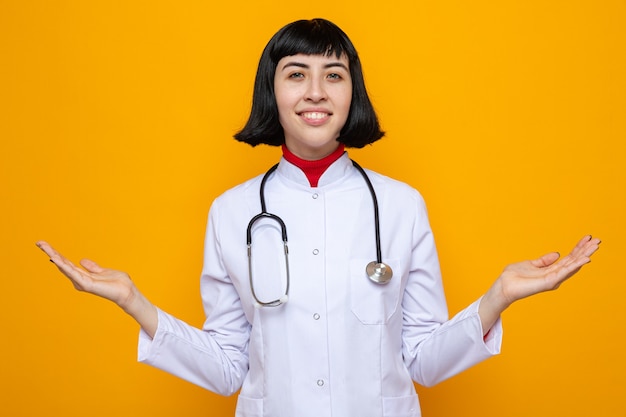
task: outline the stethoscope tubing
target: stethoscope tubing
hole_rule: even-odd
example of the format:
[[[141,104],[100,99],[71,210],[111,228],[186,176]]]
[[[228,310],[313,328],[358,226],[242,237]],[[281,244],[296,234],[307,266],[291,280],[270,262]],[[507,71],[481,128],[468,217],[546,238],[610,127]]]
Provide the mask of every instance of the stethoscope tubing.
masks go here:
[[[264,191],[266,183],[269,177],[277,168],[279,164],[274,164],[266,173],[262,179],[259,190],[261,206],[261,212],[253,217],[249,222],[246,233],[248,260],[249,279],[251,291],[256,303],[261,306],[270,307],[276,307],[286,302],[288,297],[290,285],[290,272],[288,260],[288,244],[287,229],[283,220],[277,215],[267,212]],[[259,299],[254,288],[252,266],[252,228],[255,223],[262,218],[268,218],[274,220],[279,224],[281,231],[281,235],[283,243],[286,269],[286,280],[284,296],[268,302],[264,302]]]
[[[368,176],[362,167],[355,161],[351,159],[353,166],[360,172],[368,187],[370,192],[373,204],[374,214],[375,231],[376,253],[376,262],[380,264],[382,261],[382,253],[381,246],[380,227],[379,212],[377,196],[372,184]]]

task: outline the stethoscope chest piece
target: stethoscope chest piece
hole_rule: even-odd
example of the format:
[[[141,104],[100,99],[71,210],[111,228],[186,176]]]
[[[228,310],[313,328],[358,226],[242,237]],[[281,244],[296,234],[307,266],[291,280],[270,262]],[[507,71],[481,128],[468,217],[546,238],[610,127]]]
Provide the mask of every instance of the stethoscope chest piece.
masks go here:
[[[381,262],[371,261],[366,267],[366,272],[368,276],[371,281],[377,284],[386,284],[392,279],[393,273],[391,267]]]

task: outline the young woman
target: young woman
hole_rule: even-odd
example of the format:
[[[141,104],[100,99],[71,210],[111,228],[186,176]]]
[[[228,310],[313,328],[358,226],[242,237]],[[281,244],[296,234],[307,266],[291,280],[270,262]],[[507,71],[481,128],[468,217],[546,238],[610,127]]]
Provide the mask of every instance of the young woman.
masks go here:
[[[77,288],[112,300],[140,323],[139,359],[220,394],[229,395],[240,390],[236,416],[361,416],[420,416],[420,408],[413,381],[431,386],[499,352],[501,337],[500,315],[513,301],[557,287],[586,264],[601,242],[587,235],[559,262],[557,253],[508,266],[484,296],[448,320],[436,249],[421,195],[409,186],[358,166],[350,160],[344,148],[368,145],[383,136],[364,84],[359,58],[350,40],[338,27],[324,19],[292,22],[273,36],[262,54],[256,78],[252,110],[248,123],[235,137],[254,146],[261,143],[283,147],[283,159],[269,171],[228,191],[213,202],[208,221],[200,289],[207,318],[202,329],[196,329],[157,308],[143,296],[125,273],[101,267],[92,261],[83,260],[78,268],[43,241],[37,244]]]

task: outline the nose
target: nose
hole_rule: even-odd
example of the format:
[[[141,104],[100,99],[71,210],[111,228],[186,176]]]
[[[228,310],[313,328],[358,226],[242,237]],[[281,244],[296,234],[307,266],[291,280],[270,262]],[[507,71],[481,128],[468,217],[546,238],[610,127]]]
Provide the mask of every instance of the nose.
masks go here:
[[[327,97],[327,94],[324,85],[323,80],[316,78],[311,78],[307,86],[306,96],[306,100],[314,102],[324,101]]]

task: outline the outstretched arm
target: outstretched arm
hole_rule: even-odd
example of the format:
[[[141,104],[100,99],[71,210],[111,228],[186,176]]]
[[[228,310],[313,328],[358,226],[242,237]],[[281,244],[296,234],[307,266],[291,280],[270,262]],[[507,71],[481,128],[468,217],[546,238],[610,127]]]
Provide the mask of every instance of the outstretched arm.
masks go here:
[[[545,255],[535,260],[520,262],[507,266],[482,299],[478,311],[485,334],[489,331],[502,312],[514,302],[538,293],[557,289],[563,282],[579,271],[581,267],[588,263],[592,254],[599,248],[600,240],[586,235],[578,243],[570,253],[559,261],[560,254],[555,252]]]
[[[147,334],[153,337],[157,329],[158,323],[158,315],[156,307],[139,291],[130,278],[125,272],[104,268],[92,261],[85,259],[80,261],[81,268],[77,266],[64,257],[45,241],[38,241],[37,246],[48,255],[50,259],[64,275],[68,277],[77,290],[87,292],[108,299],[116,304],[137,321]]]

